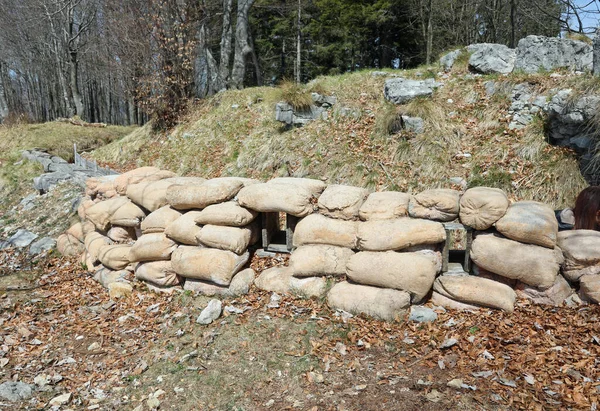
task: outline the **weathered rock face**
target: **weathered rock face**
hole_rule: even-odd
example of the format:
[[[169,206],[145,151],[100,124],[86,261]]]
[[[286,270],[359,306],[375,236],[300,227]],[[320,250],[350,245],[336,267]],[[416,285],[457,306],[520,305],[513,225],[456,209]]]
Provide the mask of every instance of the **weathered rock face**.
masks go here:
[[[451,70],[456,60],[460,55],[462,51],[463,50],[459,49],[448,53],[444,55],[440,58],[440,64],[444,70],[445,71],[447,72]]]
[[[600,232],[593,230],[570,230],[568,231],[561,231],[558,235],[558,245],[564,253],[563,275],[570,281],[578,281],[583,275],[596,275],[600,274]]]
[[[276,106],[276,120],[284,123],[289,126],[302,126],[312,121],[319,119],[327,119],[328,115],[327,110],[333,106],[337,101],[336,96],[324,96],[317,93],[312,93],[313,104],[308,107],[300,108],[296,108],[285,102],[279,102]]]
[[[592,48],[589,44],[575,40],[531,35],[520,40],[517,47],[517,52],[515,64],[515,69],[519,69],[529,73],[533,73],[537,72],[541,69],[546,70],[552,70],[558,68],[567,68],[572,70],[585,71],[591,70],[592,66]]]
[[[513,312],[516,298],[515,292],[507,285],[484,278],[468,275],[466,276],[442,276],[437,278],[434,283],[434,291],[450,299],[471,305],[475,305],[500,309],[507,312]]]
[[[384,88],[384,95],[387,101],[397,104],[403,104],[418,97],[430,97],[439,85],[434,79],[418,80],[413,80],[402,78],[396,78],[392,79],[386,80]]]
[[[516,50],[508,48],[507,46],[499,44],[491,44],[486,43],[482,44],[478,44],[476,49],[471,56],[469,60],[469,68],[474,71],[484,74],[494,74],[492,73],[507,74],[512,72],[515,64]]]
[[[509,205],[509,201],[505,193],[501,189],[482,187],[475,187],[466,191],[461,198],[460,203],[460,220],[464,225],[469,226],[477,230],[485,230],[489,228],[501,218],[505,215]]]

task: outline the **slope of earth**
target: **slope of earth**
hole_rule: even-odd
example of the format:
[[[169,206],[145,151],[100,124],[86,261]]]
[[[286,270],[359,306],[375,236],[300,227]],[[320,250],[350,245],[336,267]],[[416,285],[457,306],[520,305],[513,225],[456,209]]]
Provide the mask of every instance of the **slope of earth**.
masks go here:
[[[531,199],[546,202],[557,208],[572,204],[577,194],[586,184],[581,176],[575,154],[569,150],[549,145],[544,134],[544,118],[538,117],[523,130],[510,130],[508,111],[512,86],[526,82],[539,94],[552,89],[572,88],[581,93],[597,88],[597,80],[566,73],[514,74],[503,76],[469,74],[464,63],[446,76],[433,66],[409,71],[389,71],[385,76],[378,72],[364,71],[317,79],[305,86],[286,84],[277,88],[266,87],[224,92],[194,105],[176,128],[167,133],[152,133],[148,126],[93,152],[95,158],[113,167],[128,169],[144,165],[154,165],[185,175],[212,177],[224,175],[250,176],[264,179],[284,175],[321,178],[330,183],[344,183],[382,190],[387,189],[416,192],[429,188],[485,185],[505,189],[513,199]],[[301,128],[286,130],[275,118],[275,104],[282,100],[302,106],[310,96],[310,92],[336,96],[337,100],[326,120],[315,121]],[[444,85],[429,99],[417,99],[401,107],[387,103],[383,96],[384,81],[392,76],[419,78],[433,77]],[[426,123],[424,133],[416,135],[402,131],[390,134],[399,114],[422,117]],[[492,96],[486,94],[484,81],[495,80],[500,91]]]
[[[87,409],[260,410],[413,410],[596,409],[600,396],[600,310],[599,306],[545,308],[520,301],[513,315],[485,309],[478,313],[439,312],[435,323],[421,324],[407,321],[395,324],[339,315],[317,301],[282,297],[278,304],[270,304],[271,295],[255,290],[245,297],[222,302],[232,308],[213,324],[204,327],[194,321],[209,299],[185,293],[173,296],[155,295],[137,287],[128,298],[111,301],[105,291],[74,260],[50,258],[32,263],[14,253],[4,251],[0,255],[0,381],[20,381],[33,386],[32,397],[19,403],[0,402],[0,407],[30,409],[48,408],[51,400],[67,393],[65,408]]]

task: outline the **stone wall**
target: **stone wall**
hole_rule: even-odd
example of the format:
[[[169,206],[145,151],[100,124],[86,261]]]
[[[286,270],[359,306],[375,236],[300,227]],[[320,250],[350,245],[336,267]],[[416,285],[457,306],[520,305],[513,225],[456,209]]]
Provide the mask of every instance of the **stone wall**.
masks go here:
[[[276,178],[267,182],[231,177],[207,180],[194,177],[177,177],[170,172],[145,166],[118,176],[91,178],[86,182],[86,196],[78,210],[81,220],[58,239],[59,252],[68,255],[79,255],[89,271],[114,295],[132,290],[131,282],[137,279],[159,293],[183,289],[207,295],[234,296],[247,293],[252,284],[264,290],[310,297],[323,297],[332,308],[392,320],[402,315],[409,306],[429,301],[448,308],[474,309],[485,307],[512,312],[518,294],[536,303],[560,305],[567,299],[577,301],[576,289],[584,299],[596,303],[600,300],[600,233],[584,230],[559,233],[553,210],[545,204],[528,201],[511,203],[503,191],[479,186],[462,192],[446,189],[428,190],[415,195],[397,192],[370,192],[362,188],[339,185],[326,185],[323,181],[300,178]],[[265,213],[285,213],[297,220],[293,235],[293,248],[288,266],[268,269],[258,275],[248,268],[250,258],[258,247]],[[473,272],[464,272],[461,265],[444,262],[444,246],[456,241],[447,237],[451,227],[462,227],[473,236],[470,252]]]

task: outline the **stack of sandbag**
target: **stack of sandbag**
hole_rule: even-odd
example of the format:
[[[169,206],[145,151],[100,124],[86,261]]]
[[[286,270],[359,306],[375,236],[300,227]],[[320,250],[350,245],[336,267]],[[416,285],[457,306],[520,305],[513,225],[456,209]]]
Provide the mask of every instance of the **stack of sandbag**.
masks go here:
[[[579,294],[582,300],[595,303],[600,303],[600,232],[593,230],[571,230],[558,233],[558,245],[563,250],[564,260],[562,270],[564,277],[571,282],[579,285]]]

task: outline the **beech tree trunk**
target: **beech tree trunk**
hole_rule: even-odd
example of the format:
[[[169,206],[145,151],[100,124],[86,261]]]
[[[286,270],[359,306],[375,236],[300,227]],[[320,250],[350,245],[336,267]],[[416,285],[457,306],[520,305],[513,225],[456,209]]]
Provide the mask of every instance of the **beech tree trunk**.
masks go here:
[[[0,123],[3,123],[8,116],[9,112],[8,111],[8,106],[5,93],[4,81],[4,77],[5,65],[0,61]]]
[[[593,75],[596,76],[600,76],[600,29],[599,27],[596,31],[596,36],[594,37],[593,44]]]
[[[236,25],[235,46],[234,61],[230,81],[230,88],[241,89],[243,85],[245,74],[246,63],[248,56],[252,53],[252,49],[248,40],[248,28],[249,24],[248,17],[249,11],[255,0],[238,0],[237,17]]]
[[[228,83],[229,79],[230,65],[232,49],[232,31],[231,18],[233,10],[233,0],[223,0],[223,25],[220,44],[219,80],[219,84],[215,85],[220,89],[225,88]]]

